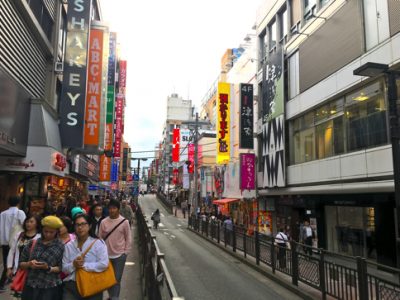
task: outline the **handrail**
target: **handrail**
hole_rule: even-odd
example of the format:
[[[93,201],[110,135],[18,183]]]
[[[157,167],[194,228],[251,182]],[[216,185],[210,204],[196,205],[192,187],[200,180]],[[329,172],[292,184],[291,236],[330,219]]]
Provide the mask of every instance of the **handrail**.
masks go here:
[[[139,233],[140,263],[141,263],[142,279],[145,297],[150,300],[159,300],[172,299],[176,300],[185,298],[179,296],[176,289],[165,261],[165,254],[161,251],[156,239],[156,237],[153,233],[147,219],[143,214],[140,205],[138,205],[136,212],[137,221]]]

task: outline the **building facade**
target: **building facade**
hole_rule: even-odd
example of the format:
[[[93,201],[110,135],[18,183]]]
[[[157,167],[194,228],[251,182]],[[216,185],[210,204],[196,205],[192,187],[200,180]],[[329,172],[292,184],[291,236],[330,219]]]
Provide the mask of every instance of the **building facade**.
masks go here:
[[[387,64],[392,71],[400,69],[400,21],[399,17],[400,2],[391,0],[375,1],[353,0],[316,0],[312,1],[294,0],[267,1],[264,7],[259,9],[257,25],[259,65],[258,70],[258,83],[260,91],[258,122],[258,185],[260,197],[274,210],[277,226],[289,228],[292,237],[298,238],[301,223],[308,219],[317,233],[316,245],[332,251],[355,256],[360,255],[384,264],[396,265],[393,168],[388,113],[389,109],[387,93],[388,85],[383,75],[370,78],[353,75],[353,71],[367,62]]]

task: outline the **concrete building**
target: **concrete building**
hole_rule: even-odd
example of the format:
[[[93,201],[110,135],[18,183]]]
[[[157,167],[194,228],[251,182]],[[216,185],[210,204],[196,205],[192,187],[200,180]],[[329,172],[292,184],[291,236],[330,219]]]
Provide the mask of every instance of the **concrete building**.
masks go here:
[[[317,232],[316,246],[340,253],[356,256],[360,255],[384,264],[395,265],[396,261],[393,168],[389,125],[388,84],[383,74],[371,78],[352,75],[353,71],[367,62],[387,64],[391,70],[400,70],[400,2],[391,0],[368,1],[364,0],[277,0],[265,2],[264,7],[259,9],[257,22],[258,50],[258,81],[260,93],[258,124],[259,147],[258,152],[258,184],[261,206],[267,207],[274,215],[278,227],[288,227],[293,238],[298,239],[300,224],[305,220],[310,220],[312,226]]]

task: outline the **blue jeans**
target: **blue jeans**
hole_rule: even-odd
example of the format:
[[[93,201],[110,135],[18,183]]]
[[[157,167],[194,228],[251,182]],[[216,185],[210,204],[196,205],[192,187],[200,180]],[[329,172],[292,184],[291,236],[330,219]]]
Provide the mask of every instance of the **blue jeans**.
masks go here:
[[[109,296],[111,300],[118,300],[119,298],[121,284],[120,284],[122,277],[126,260],[127,256],[128,255],[124,254],[119,257],[114,259],[110,259],[111,262],[113,266],[116,280],[117,280],[117,284],[116,284],[109,289],[108,290]]]

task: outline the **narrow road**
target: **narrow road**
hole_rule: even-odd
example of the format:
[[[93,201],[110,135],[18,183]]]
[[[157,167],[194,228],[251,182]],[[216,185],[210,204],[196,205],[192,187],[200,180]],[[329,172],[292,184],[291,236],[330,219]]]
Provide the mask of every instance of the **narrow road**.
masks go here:
[[[264,299],[302,299],[245,265],[236,259],[195,234],[187,230],[187,219],[180,219],[168,213],[158,201],[154,195],[147,195],[139,198],[139,202],[145,215],[150,219],[151,213],[159,207],[161,214],[161,221],[159,229],[153,231],[156,236],[161,251],[165,253],[165,259],[178,293],[187,300],[196,300],[213,299],[217,300]]]

